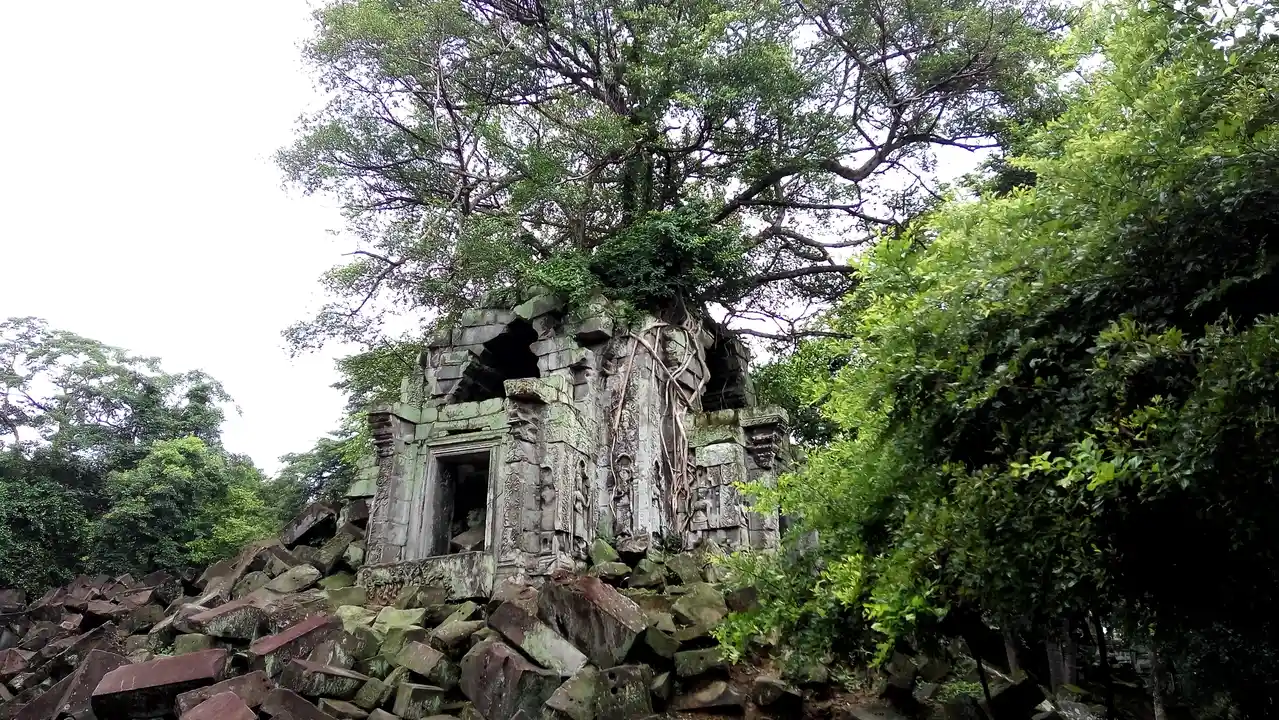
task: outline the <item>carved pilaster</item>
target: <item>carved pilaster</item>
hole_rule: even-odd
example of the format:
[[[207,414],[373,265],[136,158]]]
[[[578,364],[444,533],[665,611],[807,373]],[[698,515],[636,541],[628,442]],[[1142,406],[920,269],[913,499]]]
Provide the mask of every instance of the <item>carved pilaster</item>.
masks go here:
[[[366,545],[366,562],[373,564],[393,560],[389,556],[387,543],[391,530],[391,505],[394,500],[396,478],[396,432],[397,418],[389,409],[379,409],[368,414],[367,419],[375,450],[375,462],[377,470],[376,487],[370,515],[371,519]]]
[[[778,411],[764,413],[741,420],[746,440],[746,450],[749,460],[747,464],[747,482],[774,485],[779,474],[785,472],[788,443],[786,413]],[[778,514],[776,510],[764,514],[748,513],[749,542],[753,548],[772,548],[777,546],[779,538],[779,523]]]

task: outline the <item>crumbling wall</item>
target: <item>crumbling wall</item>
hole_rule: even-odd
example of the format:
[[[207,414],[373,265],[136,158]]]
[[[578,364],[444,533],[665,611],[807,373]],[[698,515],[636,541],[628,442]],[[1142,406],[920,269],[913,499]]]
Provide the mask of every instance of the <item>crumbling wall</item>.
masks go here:
[[[704,319],[692,315],[677,323],[644,316],[624,323],[617,308],[602,299],[570,311],[558,298],[541,294],[512,309],[490,308],[465,313],[457,327],[431,340],[420,359],[418,371],[404,383],[401,401],[369,414],[378,454],[368,545],[369,563],[428,562],[431,545],[422,538],[438,531],[444,514],[435,467],[440,454],[461,443],[496,448],[490,469],[484,550],[496,579],[521,576],[544,577],[556,570],[584,567],[590,542],[601,536],[625,552],[641,553],[666,541],[690,546],[711,539],[731,546],[768,545],[776,540],[776,517],[750,517],[737,484],[773,475],[772,462],[760,463],[761,448],[785,442],[784,417],[774,414],[773,429],[747,432],[741,422],[752,414],[742,409],[720,409],[750,401],[745,348]],[[728,414],[715,423],[704,422],[703,403]],[[703,430],[714,425],[732,429],[712,442]]]

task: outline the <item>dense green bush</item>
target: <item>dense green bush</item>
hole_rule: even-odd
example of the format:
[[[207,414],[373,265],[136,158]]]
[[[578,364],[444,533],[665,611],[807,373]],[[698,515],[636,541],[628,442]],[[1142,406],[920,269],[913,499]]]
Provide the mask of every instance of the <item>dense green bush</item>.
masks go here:
[[[1034,134],[1016,166],[1035,172],[1035,187],[946,205],[906,237],[884,242],[861,260],[863,283],[830,317],[830,328],[853,337],[843,346],[849,365],[833,375],[819,372],[803,380],[839,431],[802,471],[757,494],[798,520],[795,534],[817,531],[820,541],[800,565],[777,558],[739,558],[745,580],[780,572],[791,580],[769,584],[761,611],[732,621],[721,633],[741,645],[746,628],[784,630],[784,637],[823,637],[812,629],[855,628],[850,635],[828,634],[827,647],[862,648],[873,633],[883,656],[901,639],[927,640],[940,618],[959,607],[979,609],[989,621],[1025,638],[1042,638],[1065,619],[1095,617],[1160,650],[1174,667],[1181,696],[1205,705],[1222,698],[1248,718],[1274,714],[1277,502],[1277,219],[1276,44],[1255,14],[1211,24],[1207,6],[1181,9],[1139,4],[1087,27],[1103,29],[1103,64],[1082,76],[1063,115]]]

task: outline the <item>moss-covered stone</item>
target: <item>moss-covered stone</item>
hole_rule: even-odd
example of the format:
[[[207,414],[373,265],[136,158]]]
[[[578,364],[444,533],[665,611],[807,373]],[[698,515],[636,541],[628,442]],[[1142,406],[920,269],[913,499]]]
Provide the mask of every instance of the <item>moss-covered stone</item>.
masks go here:
[[[707,583],[694,583],[686,586],[687,592],[672,604],[672,611],[677,619],[687,624],[696,624],[714,628],[727,614],[728,610],[723,595],[714,587]]]
[[[340,571],[322,579],[318,583],[319,587],[326,590],[348,588],[354,586],[355,578],[349,573],[344,571]]]
[[[616,562],[620,561],[620,557],[616,550],[605,540],[600,538],[596,538],[590,548],[589,554],[593,565],[598,565],[603,563]]]
[[[707,672],[714,669],[723,669],[728,667],[722,655],[719,647],[713,648],[682,651],[674,653],[675,668],[678,676],[683,677],[693,677]]]
[[[174,640],[173,645],[173,655],[179,655],[207,650],[214,648],[214,638],[208,635],[195,633],[178,635]]]

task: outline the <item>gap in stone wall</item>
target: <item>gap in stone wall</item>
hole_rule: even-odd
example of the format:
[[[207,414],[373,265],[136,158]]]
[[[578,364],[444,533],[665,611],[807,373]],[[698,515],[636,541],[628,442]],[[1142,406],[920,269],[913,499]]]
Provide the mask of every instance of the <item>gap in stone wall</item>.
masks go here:
[[[504,384],[506,380],[539,377],[537,356],[530,347],[537,339],[537,333],[529,323],[521,318],[510,323],[500,335],[484,344],[481,354],[472,360],[466,368],[457,388],[451,395],[451,403],[475,402],[504,397]]]
[[[751,403],[748,394],[747,364],[741,354],[741,348],[736,341],[717,333],[715,341],[706,354],[708,377],[702,393],[702,408],[704,412],[711,412],[746,407]]]

